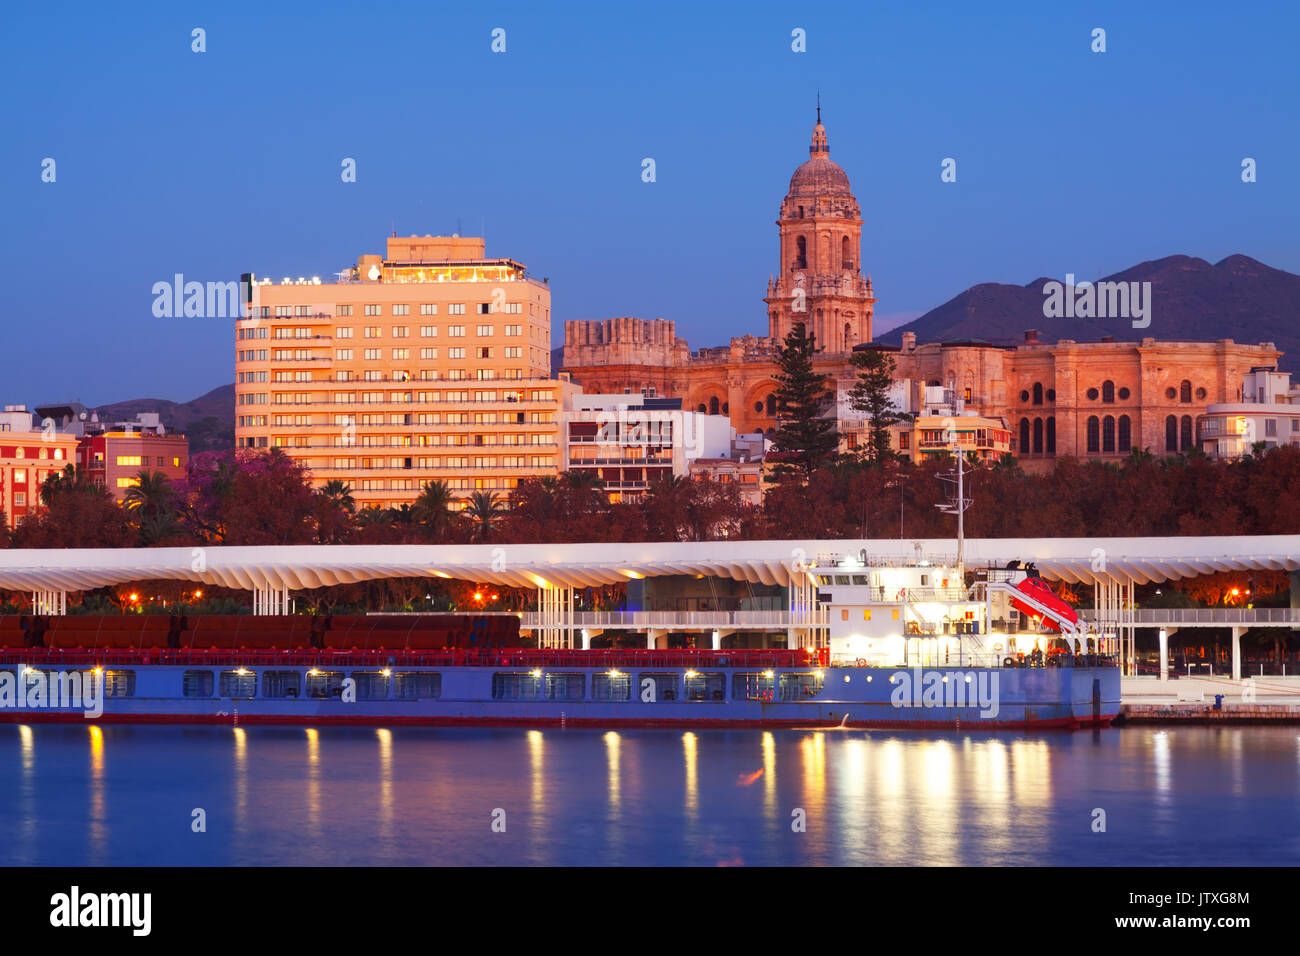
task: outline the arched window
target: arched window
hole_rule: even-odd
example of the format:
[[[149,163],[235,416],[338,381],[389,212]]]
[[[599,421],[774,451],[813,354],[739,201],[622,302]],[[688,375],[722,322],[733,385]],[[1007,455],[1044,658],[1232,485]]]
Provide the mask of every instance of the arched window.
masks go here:
[[[702,414],[707,413],[707,406],[703,403],[699,403],[698,408],[697,406],[697,411]]]
[[[1176,416],[1168,415],[1165,421],[1165,452],[1177,452],[1178,448],[1177,421]]]
[[[1131,421],[1128,415],[1121,415],[1118,420],[1118,442],[1117,447],[1119,452],[1126,453],[1131,450]]]
[[[1051,455],[1055,455],[1056,451],[1056,426],[1055,417],[1051,416],[1046,419],[1046,454]]]
[[[766,406],[766,414],[770,417],[775,417],[776,413],[776,400],[774,394],[769,394],[766,398],[765,402]]]
[[[719,414],[720,406],[719,400],[716,396],[709,399],[709,407],[708,414],[715,415]]]
[[[1034,454],[1043,454],[1044,425],[1042,418],[1035,418],[1033,425],[1033,448]]]
[[[1115,450],[1115,421],[1114,417],[1109,415],[1104,418],[1102,425],[1102,453],[1113,453]]]
[[[1179,450],[1184,452],[1190,450],[1193,444],[1193,425],[1191,416],[1182,416],[1180,424]]]
[[[1032,387],[1032,403],[1035,405],[1043,405],[1043,388],[1041,383],[1035,383]]]
[[[1108,380],[1103,382],[1102,391],[1102,402],[1112,404],[1115,402],[1115,387],[1113,381]]]
[[[794,269],[803,269],[807,267],[807,259],[806,238],[802,236],[796,238],[797,250],[794,265]]]
[[[846,348],[852,344],[851,323],[845,322],[843,329],[843,341]]]
[[[1021,456],[1027,456],[1030,451],[1030,426],[1028,418],[1021,418],[1019,425],[1019,451]]]
[[[1087,419],[1086,428],[1086,448],[1088,453],[1097,453],[1100,447],[1099,434],[1099,419],[1095,416],[1091,416]]]
[[[721,408],[722,414],[729,414],[729,403],[724,402]]]
[[[1180,383],[1179,400],[1182,403],[1190,403],[1192,400],[1192,387],[1190,381],[1184,380]]]
[[[845,271],[853,271],[854,265],[852,257],[851,242],[849,236],[843,236],[841,243],[841,268]]]

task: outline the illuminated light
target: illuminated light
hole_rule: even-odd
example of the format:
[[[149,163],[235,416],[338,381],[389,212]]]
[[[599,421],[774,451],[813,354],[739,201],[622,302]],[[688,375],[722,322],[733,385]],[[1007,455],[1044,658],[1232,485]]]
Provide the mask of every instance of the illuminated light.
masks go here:
[[[498,599],[498,594],[493,592],[490,596],[490,600],[493,601],[497,601]]]
[[[607,676],[612,677],[618,677],[623,676],[621,672],[616,669],[612,669],[607,672]]]
[[[473,596],[474,600],[481,603],[483,600],[483,596],[482,592],[475,592]]]
[[[391,670],[386,668],[381,671],[382,676],[387,677],[391,676]]]
[[[813,673],[819,678],[824,678],[824,672],[820,670],[817,670]]]
[[[851,679],[849,675],[845,675],[843,679],[845,683],[849,683]]]
[[[972,678],[971,677],[969,674],[965,676],[965,682],[967,683],[971,683]]]
[[[133,592],[129,596],[130,602],[138,602],[139,598],[138,594]]]
[[[194,593],[194,597],[197,598],[201,598],[203,594],[202,590],[196,590]]]
[[[697,672],[693,670],[687,670],[683,676],[687,679],[692,679],[698,676]]]
[[[315,676],[319,673],[317,669],[312,668],[307,671],[309,676]]]
[[[866,678],[866,679],[868,683],[872,682],[873,678],[870,674]]]
[[[637,579],[635,580],[643,579],[645,575],[636,571],[628,569],[619,569],[619,573],[620,573],[631,579]]]
[[[236,670],[236,674],[242,676],[246,676],[249,672],[245,668],[241,667]]]
[[[535,669],[530,672],[534,678],[540,678],[542,675],[542,671],[539,669]]]
[[[772,679],[774,677],[774,673],[771,669],[763,672],[763,676],[768,679]]]

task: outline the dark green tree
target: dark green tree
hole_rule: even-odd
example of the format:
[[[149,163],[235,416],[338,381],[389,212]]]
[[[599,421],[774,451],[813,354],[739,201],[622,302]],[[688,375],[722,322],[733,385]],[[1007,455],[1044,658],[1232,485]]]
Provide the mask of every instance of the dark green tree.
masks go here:
[[[783,482],[793,480],[804,484],[821,467],[835,459],[839,447],[835,418],[826,415],[833,407],[835,397],[828,387],[827,377],[814,371],[813,360],[816,350],[815,335],[808,335],[803,323],[796,323],[786,337],[778,361],[780,371],[777,377],[778,385],[775,395],[777,407],[777,424],[771,436],[776,453],[772,480]]]
[[[890,427],[903,419],[891,402],[889,392],[894,380],[895,364],[893,357],[880,349],[864,349],[851,353],[850,363],[857,373],[855,382],[849,396],[852,408],[867,415],[867,441],[860,451],[863,458],[873,462],[882,462],[893,455]]]

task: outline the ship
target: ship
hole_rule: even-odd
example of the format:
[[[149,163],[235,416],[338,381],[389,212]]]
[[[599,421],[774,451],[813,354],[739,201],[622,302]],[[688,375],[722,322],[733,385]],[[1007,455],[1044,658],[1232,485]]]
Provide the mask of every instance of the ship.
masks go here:
[[[0,617],[0,720],[258,724],[507,725],[534,727],[904,728],[965,729],[1105,727],[1119,714],[1120,686],[1116,636],[1086,625],[1028,563],[968,568],[962,557],[962,471],[957,459],[957,547],[954,555],[916,555],[905,561],[876,559],[864,550],[799,558],[792,566],[813,624],[787,647],[587,648],[529,646],[514,614],[216,615],[156,614]]]

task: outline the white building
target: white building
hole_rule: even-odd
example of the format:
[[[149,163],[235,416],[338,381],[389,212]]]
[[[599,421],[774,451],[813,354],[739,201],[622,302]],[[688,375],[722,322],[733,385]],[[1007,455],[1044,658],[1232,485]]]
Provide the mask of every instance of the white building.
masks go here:
[[[671,476],[685,476],[696,459],[729,458],[734,435],[729,417],[683,410],[680,399],[668,399],[629,394],[616,395],[586,394],[576,390],[566,390],[561,417],[561,459],[563,471],[593,471],[603,482],[613,501],[642,495],[652,482]]]
[[[1269,367],[1255,367],[1242,380],[1240,401],[1209,405],[1204,417],[1198,423],[1197,446],[1211,458],[1235,458],[1250,454],[1255,443],[1262,443],[1266,449],[1288,444],[1300,445],[1300,386],[1292,386],[1289,373]]]

